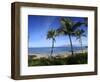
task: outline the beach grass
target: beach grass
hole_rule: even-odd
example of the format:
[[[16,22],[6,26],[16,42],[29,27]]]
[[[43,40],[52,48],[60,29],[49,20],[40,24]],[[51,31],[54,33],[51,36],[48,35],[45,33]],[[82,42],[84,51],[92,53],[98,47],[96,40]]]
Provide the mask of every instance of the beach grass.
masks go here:
[[[37,56],[35,55],[29,55],[28,58],[28,66],[44,66],[57,65],[69,65],[82,64],[87,64],[88,63],[88,59],[87,52],[83,53],[77,53],[72,56],[73,55],[66,56],[68,57],[57,56],[47,57],[43,57],[37,58]]]

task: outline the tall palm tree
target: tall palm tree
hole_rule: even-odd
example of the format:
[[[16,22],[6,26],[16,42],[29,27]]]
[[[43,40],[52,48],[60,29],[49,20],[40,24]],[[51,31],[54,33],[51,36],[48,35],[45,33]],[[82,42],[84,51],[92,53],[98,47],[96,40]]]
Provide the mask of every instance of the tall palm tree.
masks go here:
[[[83,36],[86,37],[85,32],[82,28],[81,30],[78,29],[75,34],[77,40],[78,38],[81,46],[82,54],[83,52],[82,38]]]
[[[62,35],[67,36],[69,37],[70,44],[71,48],[71,53],[73,57],[74,54],[73,49],[72,38],[71,37],[74,36],[76,30],[82,25],[84,24],[81,22],[74,22],[71,18],[67,17],[68,18],[61,18],[61,27],[57,29],[57,32]]]
[[[52,57],[54,46],[54,42],[56,41],[55,38],[57,35],[57,34],[56,30],[51,29],[51,30],[48,31],[47,35],[47,39],[52,39],[52,43],[51,52],[50,56]]]

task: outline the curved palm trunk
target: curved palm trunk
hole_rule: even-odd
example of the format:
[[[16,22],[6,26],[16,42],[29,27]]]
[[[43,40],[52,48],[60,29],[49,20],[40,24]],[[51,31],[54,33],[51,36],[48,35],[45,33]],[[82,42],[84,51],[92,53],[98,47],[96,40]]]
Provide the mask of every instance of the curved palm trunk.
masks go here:
[[[54,40],[52,38],[52,45],[50,57],[52,57],[54,45]]]
[[[82,38],[80,36],[80,41],[82,53],[83,53],[83,49],[82,42]]]
[[[69,37],[71,49],[72,57],[74,55],[73,50],[73,48],[71,36],[69,33]]]

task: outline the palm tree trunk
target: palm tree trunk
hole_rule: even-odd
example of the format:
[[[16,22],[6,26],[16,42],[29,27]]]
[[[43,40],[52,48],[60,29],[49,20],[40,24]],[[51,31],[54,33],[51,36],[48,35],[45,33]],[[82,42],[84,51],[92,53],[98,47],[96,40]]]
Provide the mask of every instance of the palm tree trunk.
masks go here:
[[[74,55],[73,50],[73,48],[71,36],[69,33],[69,37],[71,49],[72,57]]]
[[[83,49],[82,42],[82,38],[80,36],[80,41],[82,53],[83,53]]]
[[[52,45],[50,57],[52,57],[54,45],[54,40],[52,38]]]

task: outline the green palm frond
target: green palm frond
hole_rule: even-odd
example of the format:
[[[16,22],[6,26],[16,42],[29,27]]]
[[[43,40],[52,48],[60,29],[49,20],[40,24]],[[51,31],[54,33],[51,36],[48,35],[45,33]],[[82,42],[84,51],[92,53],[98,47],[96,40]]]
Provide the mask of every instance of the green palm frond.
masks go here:
[[[79,27],[85,24],[82,22],[77,22],[74,24],[73,25],[72,29],[75,30],[77,30],[79,28],[81,28]]]
[[[58,32],[59,33],[63,35],[67,35],[71,33],[72,31],[73,21],[71,21],[71,18],[61,18],[61,26],[58,30],[57,28]]]
[[[63,30],[65,34],[74,34],[74,31],[78,29],[79,28],[81,28],[79,27],[85,24],[82,22],[75,22],[72,20],[70,19],[72,18],[67,17],[69,18],[62,18],[61,21],[61,26],[62,32]]]
[[[67,28],[67,30],[70,30],[73,24],[73,20],[72,22],[71,18],[67,17],[69,18],[62,18],[61,21],[61,25],[65,28]]]
[[[57,34],[56,30],[51,29],[51,30],[48,31],[47,35],[47,39],[52,39],[50,38],[54,39],[57,35]]]
[[[87,37],[84,30],[80,29],[82,30],[79,29],[76,31],[75,32],[76,39],[78,39],[83,36],[86,37]]]

